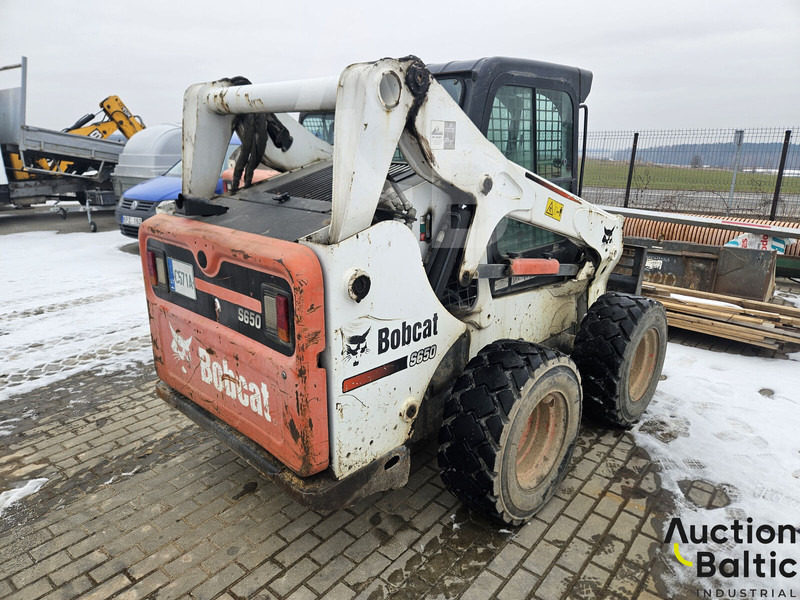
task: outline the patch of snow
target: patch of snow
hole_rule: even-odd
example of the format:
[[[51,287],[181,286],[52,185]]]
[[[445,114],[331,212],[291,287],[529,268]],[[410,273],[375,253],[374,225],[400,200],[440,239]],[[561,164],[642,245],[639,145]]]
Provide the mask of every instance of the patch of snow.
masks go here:
[[[781,290],[775,290],[774,297],[777,297],[787,301],[793,304],[796,308],[800,308],[800,295],[785,291]]]
[[[0,517],[9,506],[25,497],[36,493],[49,480],[46,478],[38,478],[26,482],[22,487],[6,491],[0,493]]]
[[[140,467],[136,466],[133,470],[129,472],[125,472],[121,473],[120,478],[124,477],[128,477],[133,475],[138,471]],[[114,482],[117,478],[117,476],[113,476],[106,481],[101,485],[108,485]]]
[[[152,360],[141,263],[138,256],[119,251],[121,247],[132,243],[117,232],[60,234],[50,231],[0,235],[0,279],[3,283],[3,293],[0,299],[0,354],[4,359],[0,365],[0,401],[85,371],[93,371],[100,375],[127,369],[136,363]]]
[[[8,427],[7,425],[13,423],[19,422],[22,419],[18,418],[5,419],[7,420],[0,421],[0,436],[10,435],[13,429],[12,427]]]
[[[685,527],[722,524],[730,527],[736,518],[744,525],[750,517],[754,526],[797,524],[796,516],[800,510],[800,456],[797,441],[797,428],[800,411],[800,369],[791,361],[725,354],[669,343],[663,373],[667,378],[660,382],[655,395],[642,420],[632,431],[636,443],[648,451],[654,463],[661,465],[662,486],[675,494],[678,513],[667,517],[680,517]],[[725,488],[732,502],[728,506],[711,510],[698,508],[685,498],[677,482],[699,480]],[[727,544],[681,544],[681,553],[686,557],[700,551],[717,552],[718,559],[742,554],[748,545],[731,545],[730,539]],[[757,551],[768,557],[771,550],[785,558],[794,549],[775,543],[750,545],[751,557]],[[695,569],[676,564],[676,572],[697,584]],[[747,584],[763,585],[757,578]]]
[[[735,304],[692,296],[671,293],[669,297],[684,302],[688,302],[713,306],[734,308],[735,309],[741,309],[741,306]]]

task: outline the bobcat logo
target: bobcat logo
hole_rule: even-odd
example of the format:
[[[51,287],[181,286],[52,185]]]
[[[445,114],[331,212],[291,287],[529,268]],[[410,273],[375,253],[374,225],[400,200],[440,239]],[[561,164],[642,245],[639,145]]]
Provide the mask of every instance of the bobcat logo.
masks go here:
[[[371,329],[371,326],[362,334],[349,336],[345,335],[345,350],[344,357],[347,362],[351,361],[354,366],[359,365],[359,362],[362,355],[370,351],[366,344],[366,338]]]
[[[192,337],[185,339],[177,332],[174,329],[170,322],[170,328],[173,338],[171,348],[174,353],[174,357],[176,361],[182,361],[191,365],[191,348]],[[187,371],[186,365],[181,365],[182,372],[186,375]]]
[[[605,245],[611,242],[615,227],[613,227],[610,229],[604,227],[604,235],[602,239],[602,243]]]

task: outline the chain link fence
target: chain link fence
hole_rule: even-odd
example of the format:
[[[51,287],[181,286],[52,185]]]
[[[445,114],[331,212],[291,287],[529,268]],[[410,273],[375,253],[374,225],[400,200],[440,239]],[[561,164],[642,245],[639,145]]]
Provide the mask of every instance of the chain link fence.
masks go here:
[[[800,128],[663,130],[588,132],[582,197],[597,204],[663,211],[800,221]]]

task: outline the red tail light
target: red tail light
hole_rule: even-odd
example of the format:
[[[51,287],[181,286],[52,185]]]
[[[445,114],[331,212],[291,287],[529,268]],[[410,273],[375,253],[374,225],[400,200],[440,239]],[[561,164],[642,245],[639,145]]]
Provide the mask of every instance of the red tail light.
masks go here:
[[[155,252],[148,250],[146,253],[146,258],[149,278],[151,286],[156,287],[159,282],[158,277],[158,273],[156,265],[156,261]]]
[[[281,294],[280,294],[275,297],[277,317],[277,331],[279,339],[287,343],[290,341],[289,332],[289,302],[287,297]]]
[[[164,254],[160,251],[147,250],[146,257],[147,266],[149,279],[151,286],[155,287],[159,285],[166,286],[167,282],[166,263]]]
[[[264,293],[263,297],[264,305],[264,321],[266,330],[283,342],[290,344],[291,340],[292,313],[289,295],[285,292],[277,289],[271,286],[264,286]]]

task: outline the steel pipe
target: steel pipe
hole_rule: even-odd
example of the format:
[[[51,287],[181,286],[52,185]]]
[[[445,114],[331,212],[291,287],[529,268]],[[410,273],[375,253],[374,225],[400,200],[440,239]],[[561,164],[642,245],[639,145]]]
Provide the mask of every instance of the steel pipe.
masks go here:
[[[224,87],[216,87],[208,91],[206,97],[206,104],[213,112],[223,115],[229,114],[303,112],[331,111],[335,109],[338,86],[338,76],[322,78],[271,83]]]

